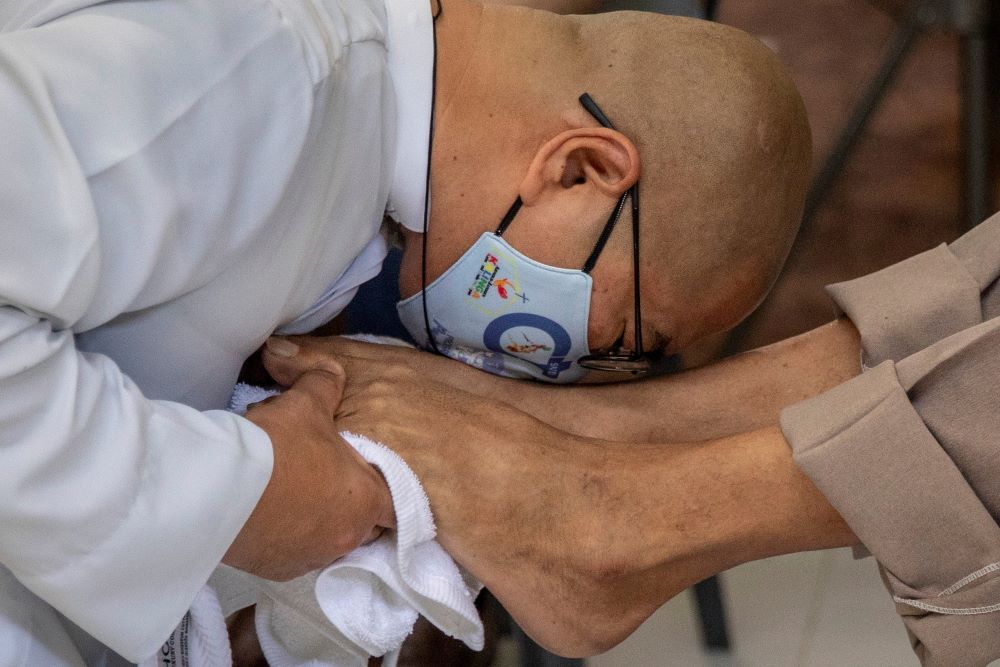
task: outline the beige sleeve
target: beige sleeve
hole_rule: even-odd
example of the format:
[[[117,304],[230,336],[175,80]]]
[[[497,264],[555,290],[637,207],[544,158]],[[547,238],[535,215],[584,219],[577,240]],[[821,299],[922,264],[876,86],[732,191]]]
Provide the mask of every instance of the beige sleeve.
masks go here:
[[[850,318],[861,333],[866,365],[873,367],[888,359],[899,360],[949,336],[1000,314],[1000,291],[997,287],[997,279],[1000,274],[1000,214],[996,214],[950,245],[943,245],[877,272],[854,280],[828,286],[827,290],[839,310]]]
[[[1000,336],[1000,293],[995,284],[1000,268],[1000,217],[994,217],[954,244],[941,247],[870,276],[829,288],[832,296],[861,331],[866,363],[875,368],[830,391],[784,410],[780,422],[799,466],[819,487],[877,559],[919,657],[926,666],[984,665],[1000,656]]]

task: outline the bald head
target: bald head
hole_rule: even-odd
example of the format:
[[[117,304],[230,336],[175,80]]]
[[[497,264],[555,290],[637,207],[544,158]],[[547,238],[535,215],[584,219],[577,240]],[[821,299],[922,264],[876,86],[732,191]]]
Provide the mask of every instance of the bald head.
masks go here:
[[[809,132],[799,95],[771,53],[757,41],[733,29],[701,21],[634,12],[568,17],[523,8],[483,6],[461,0],[445,0],[439,25],[439,78],[432,176],[432,209],[427,276],[432,279],[453,263],[483,231],[492,230],[518,194],[526,204],[505,238],[535,260],[577,269],[588,254],[618,196],[638,177],[642,191],[641,256],[645,339],[673,339],[673,349],[736,324],[759,303],[776,278],[796,232],[806,183],[810,149]],[[595,348],[632,335],[631,229],[626,216],[616,229],[593,274],[590,339]],[[582,92],[590,93],[614,124],[622,140],[544,153],[565,134],[599,125],[577,102]],[[419,290],[417,251],[406,255],[401,279],[404,295]],[[548,177],[552,189],[539,186]]]
[[[629,12],[573,19],[580,24],[581,39],[595,60],[590,71],[601,81],[591,86],[606,98],[623,132],[636,142],[642,161],[644,263],[650,284],[664,281],[673,298],[701,304],[684,327],[699,335],[728,328],[746,316],[769,290],[784,263],[798,227],[810,163],[810,134],[800,96],[772,53],[758,41],[737,30],[707,22]],[[647,296],[656,304],[655,292]]]

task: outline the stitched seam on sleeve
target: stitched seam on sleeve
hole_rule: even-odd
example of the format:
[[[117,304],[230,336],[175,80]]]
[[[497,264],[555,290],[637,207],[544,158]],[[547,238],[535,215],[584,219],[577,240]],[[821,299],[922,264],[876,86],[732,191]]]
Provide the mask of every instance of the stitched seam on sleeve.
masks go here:
[[[943,615],[955,615],[959,616],[978,615],[1000,611],[1000,603],[982,607],[960,608],[947,608],[917,600],[912,600],[895,596],[892,597],[895,602],[923,610]]]
[[[923,601],[893,595],[893,600],[897,603],[902,604],[923,610],[944,615],[977,615],[1000,611],[1000,603],[979,607],[953,608],[942,607]],[[955,593],[975,581],[1000,570],[1000,561],[986,566],[961,579],[939,593],[934,597],[939,598]]]
[[[1000,561],[986,566],[953,584],[938,594],[937,597],[940,597],[952,594],[963,588],[970,583],[987,575],[1000,570]]]

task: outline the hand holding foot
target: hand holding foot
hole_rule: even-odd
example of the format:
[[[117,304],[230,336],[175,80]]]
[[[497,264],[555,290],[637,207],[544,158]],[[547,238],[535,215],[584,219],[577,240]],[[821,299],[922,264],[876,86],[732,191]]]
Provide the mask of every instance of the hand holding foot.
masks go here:
[[[639,531],[625,503],[630,489],[616,487],[607,472],[608,458],[599,442],[573,438],[499,402],[486,400],[421,377],[417,372],[395,368],[390,379],[378,375],[377,363],[340,356],[336,363],[309,339],[294,339],[300,348],[294,358],[265,354],[266,367],[279,382],[291,385],[303,370],[339,363],[345,367],[349,380],[337,418],[340,428],[365,434],[392,447],[407,461],[424,484],[437,520],[441,544],[492,591],[531,636],[558,653],[580,655],[596,653],[625,638],[661,601],[639,606],[629,592],[627,558],[616,554],[617,547],[625,547]]]
[[[438,524],[440,541],[453,557],[483,582],[535,641],[563,655],[591,655],[620,642],[665,601],[699,580],[747,560],[798,550],[852,544],[855,538],[811,483],[795,469],[786,444],[776,428],[709,442],[678,445],[619,444],[571,436],[504,404],[456,389],[395,365],[389,374],[373,358],[333,357],[311,339],[295,339],[299,349],[290,358],[265,354],[267,368],[280,383],[292,383],[305,371],[340,362],[349,377],[337,419],[341,428],[365,434],[395,449],[412,467],[425,486]]]
[[[324,566],[394,525],[395,519],[390,494],[382,476],[341,438],[334,418],[344,384],[344,372],[338,367],[329,364],[325,369],[312,370],[302,375],[295,387],[281,395],[250,407],[246,417],[270,436],[274,455],[271,479],[253,512],[227,553],[225,563],[268,579],[287,580]]]

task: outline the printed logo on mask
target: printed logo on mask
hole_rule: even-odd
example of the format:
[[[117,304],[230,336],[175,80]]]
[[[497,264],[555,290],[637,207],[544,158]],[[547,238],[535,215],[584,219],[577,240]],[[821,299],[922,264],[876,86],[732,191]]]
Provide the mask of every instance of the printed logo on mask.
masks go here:
[[[546,377],[558,378],[561,373],[571,367],[573,363],[565,358],[571,352],[572,344],[570,336],[566,329],[555,321],[541,315],[526,313],[510,313],[499,317],[490,322],[483,334],[483,342],[487,349],[497,352],[513,354],[522,360],[538,367]],[[550,340],[545,342],[536,342],[542,340],[541,335]]]
[[[523,338],[523,342],[518,341],[508,331],[505,337],[504,349],[508,352],[515,354],[532,354],[539,351],[551,352],[553,348],[543,343],[537,343],[531,340],[525,332],[519,330],[520,337]]]
[[[576,381],[586,373],[575,360],[588,353],[587,337],[589,304],[592,287],[590,276],[581,271],[548,266],[531,260],[491,232],[484,232],[473,246],[443,274],[417,294],[396,305],[401,320],[419,344],[488,372],[508,377],[539,379],[559,383]]]
[[[521,289],[516,269],[512,275],[500,276],[502,266],[516,265],[500,253],[487,252],[471,286],[467,291],[467,295],[473,305],[483,312],[489,315],[497,315],[507,310],[512,303],[526,303],[530,300]]]
[[[480,267],[473,284],[467,291],[467,295],[476,300],[485,298],[493,285],[500,268],[499,265],[499,259],[491,253],[487,253]]]

